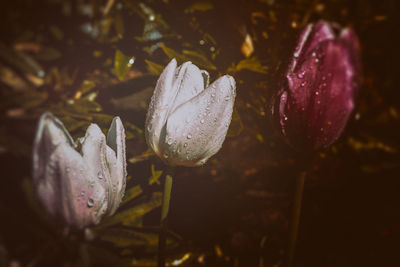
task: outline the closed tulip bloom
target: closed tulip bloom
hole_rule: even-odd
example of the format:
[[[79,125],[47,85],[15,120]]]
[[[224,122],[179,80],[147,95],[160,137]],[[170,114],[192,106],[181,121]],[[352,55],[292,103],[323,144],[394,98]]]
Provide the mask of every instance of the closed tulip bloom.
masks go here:
[[[108,132],[107,139],[96,124],[91,124],[88,128],[84,137],[78,139],[75,143],[61,121],[49,113],[44,113],[40,119],[33,150],[33,181],[39,199],[50,214],[63,220],[67,225],[81,229],[87,226],[98,224],[103,216],[113,214],[118,207],[124,194],[126,177],[125,140],[125,135],[122,123],[118,117],[114,118]]]
[[[353,111],[361,77],[359,42],[353,30],[349,28],[340,29],[338,34],[332,25],[323,21],[307,25],[301,34],[287,71],[283,85],[277,95],[272,110],[273,114],[278,121],[282,133],[295,148],[312,151],[327,147],[340,137]]]
[[[146,138],[148,143],[157,155],[169,165],[198,166],[203,164],[220,149],[225,138],[231,119],[236,92],[234,78],[228,75],[223,75],[209,86],[209,74],[205,71],[200,69],[189,61],[178,67],[174,58],[164,70],[158,80],[148,111],[146,121]]]

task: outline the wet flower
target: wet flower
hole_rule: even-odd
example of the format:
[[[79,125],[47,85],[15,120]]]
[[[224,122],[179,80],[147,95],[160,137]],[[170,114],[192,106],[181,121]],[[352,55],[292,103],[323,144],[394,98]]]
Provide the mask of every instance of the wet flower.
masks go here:
[[[287,138],[290,144],[299,149],[316,150],[328,146],[340,137],[353,111],[361,76],[359,43],[357,37],[352,29],[345,28],[336,33],[337,27],[323,21],[307,25],[301,34],[287,71],[284,83],[277,95],[272,108],[274,118],[278,120],[282,134]]]
[[[124,128],[119,117],[115,117],[112,122],[106,138],[100,129],[96,124],[91,124],[88,128],[84,137],[78,139],[75,143],[61,121],[49,113],[44,113],[41,117],[34,142],[33,155],[33,181],[38,197],[47,211],[52,215],[61,219],[68,225],[81,229],[89,225],[98,224],[103,216],[113,214],[118,207],[124,194],[126,177],[125,138]]]
[[[205,71],[200,69],[189,61],[178,67],[174,58],[164,70],[158,80],[148,111],[146,121],[146,138],[148,143],[157,155],[170,165],[195,166],[203,164],[220,149],[225,138],[231,120],[235,96],[235,82],[232,76],[224,75],[209,85],[209,74]]]

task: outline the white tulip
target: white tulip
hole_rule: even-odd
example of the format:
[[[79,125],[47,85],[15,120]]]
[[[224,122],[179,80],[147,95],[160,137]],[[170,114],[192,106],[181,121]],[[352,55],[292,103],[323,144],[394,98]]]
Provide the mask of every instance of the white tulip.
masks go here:
[[[210,157],[219,151],[225,138],[231,119],[236,92],[235,80],[230,75],[223,75],[209,86],[209,74],[205,71],[200,69],[189,61],[178,67],[174,58],[163,71],[159,78],[148,110],[145,129],[147,142],[158,156],[170,165],[197,166],[204,164]]]
[[[46,210],[52,215],[61,219],[67,224],[80,229],[89,225],[98,224],[104,215],[112,215],[118,207],[124,194],[126,178],[125,135],[122,123],[118,116],[114,118],[108,132],[107,139],[96,124],[91,124],[88,128],[84,137],[80,138],[74,143],[72,138],[64,127],[63,123],[51,114],[47,112],[41,116],[33,147],[33,182],[39,198]]]

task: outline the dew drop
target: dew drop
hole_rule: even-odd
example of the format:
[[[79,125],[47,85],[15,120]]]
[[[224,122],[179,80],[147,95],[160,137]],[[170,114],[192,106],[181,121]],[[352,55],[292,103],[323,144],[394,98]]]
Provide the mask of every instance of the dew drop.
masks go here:
[[[168,138],[167,143],[169,145],[171,145],[173,142],[172,138]]]
[[[212,92],[211,97],[215,97],[215,93],[213,93]]]
[[[200,122],[202,124],[204,124],[204,119],[201,119]]]
[[[301,87],[304,87],[306,83],[307,82],[302,82],[301,85]]]
[[[94,206],[94,200],[91,198],[89,198],[87,204],[88,207],[90,208]]]
[[[152,130],[152,124],[150,123],[147,128],[149,132]]]
[[[319,95],[319,94],[318,90],[316,93],[315,91],[315,95]]]
[[[163,157],[164,155],[164,158],[168,159],[167,158],[169,157],[168,153],[164,153]]]
[[[224,98],[226,100],[224,101],[229,101],[230,100],[230,96],[229,95]]]
[[[84,196],[85,195],[85,191],[81,191],[81,196]]]
[[[99,171],[97,175],[97,176],[99,179],[103,179],[103,176],[101,171]]]
[[[191,139],[192,137],[191,133],[190,135],[189,133],[187,136],[187,139]]]
[[[286,117],[285,115],[284,120],[287,121],[288,119],[287,115]]]
[[[303,79],[304,77],[305,72],[304,71],[299,73],[298,72],[297,76],[299,79]]]
[[[184,147],[187,147],[189,145],[186,143],[184,143]]]

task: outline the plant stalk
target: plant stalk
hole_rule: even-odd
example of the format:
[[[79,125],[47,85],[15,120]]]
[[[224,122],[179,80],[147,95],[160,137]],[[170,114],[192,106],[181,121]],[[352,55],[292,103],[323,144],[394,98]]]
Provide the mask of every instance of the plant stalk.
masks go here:
[[[165,255],[166,245],[167,223],[167,219],[169,208],[170,199],[172,187],[172,176],[167,174],[165,178],[164,190],[162,204],[161,218],[160,223],[160,227],[158,245],[158,267],[165,267]]]
[[[292,217],[290,225],[290,230],[289,239],[286,257],[286,267],[292,267],[294,263],[295,252],[296,248],[297,239],[301,213],[303,193],[305,180],[306,176],[306,172],[304,170],[296,179],[296,185],[294,197],[292,213]]]

